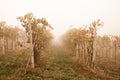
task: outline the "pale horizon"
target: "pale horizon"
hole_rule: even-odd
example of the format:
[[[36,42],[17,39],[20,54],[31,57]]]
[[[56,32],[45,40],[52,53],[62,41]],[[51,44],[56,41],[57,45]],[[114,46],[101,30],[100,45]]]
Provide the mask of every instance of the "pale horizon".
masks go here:
[[[88,25],[93,21],[97,19],[101,19],[104,23],[104,25],[98,32],[99,35],[120,35],[120,14],[120,4],[119,6],[120,0],[69,0],[71,1],[65,0],[28,0],[18,0],[20,1],[14,0],[0,0],[0,21],[7,21],[5,22],[9,25],[18,26],[22,27],[21,26],[19,22],[16,18],[19,16],[22,16],[30,12],[31,12],[35,15],[34,16],[38,18],[45,17],[50,24],[51,24],[54,29],[52,32],[56,35],[54,36],[59,36],[69,29],[71,26],[74,27],[80,27],[83,25]]]

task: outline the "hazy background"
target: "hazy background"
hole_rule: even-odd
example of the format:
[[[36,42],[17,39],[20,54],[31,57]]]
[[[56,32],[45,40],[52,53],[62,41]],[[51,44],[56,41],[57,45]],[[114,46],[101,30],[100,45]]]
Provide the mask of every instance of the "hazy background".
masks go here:
[[[101,35],[105,34],[110,35],[110,34],[115,35],[120,35],[120,0],[0,0],[0,21],[6,21],[8,25],[17,25],[21,27],[20,23],[16,20],[17,16],[22,16],[27,13],[30,12],[31,12],[37,17],[45,17],[48,21],[54,28],[53,32],[55,33],[55,36],[58,36],[64,32],[72,26],[75,27],[79,27],[83,25],[84,24],[88,24],[92,22],[93,20],[100,19],[103,21],[104,21],[104,27],[103,27],[97,32]]]

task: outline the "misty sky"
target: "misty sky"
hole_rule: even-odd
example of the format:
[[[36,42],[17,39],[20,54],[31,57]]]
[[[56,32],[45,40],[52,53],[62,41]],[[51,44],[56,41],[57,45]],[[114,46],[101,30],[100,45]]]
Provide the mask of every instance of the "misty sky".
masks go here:
[[[48,21],[54,28],[53,32],[54,32],[56,36],[60,35],[61,34],[71,27],[71,26],[75,27],[79,27],[85,24],[88,24],[94,20],[99,19],[101,19],[104,23],[104,27],[101,28],[98,32],[98,33],[102,35],[105,34],[120,35],[120,0],[0,0],[0,21],[6,21],[8,25],[19,25],[20,27],[20,23],[16,20],[17,16],[22,16],[27,13],[30,12],[31,12],[35,15],[34,16],[38,18],[45,17]]]

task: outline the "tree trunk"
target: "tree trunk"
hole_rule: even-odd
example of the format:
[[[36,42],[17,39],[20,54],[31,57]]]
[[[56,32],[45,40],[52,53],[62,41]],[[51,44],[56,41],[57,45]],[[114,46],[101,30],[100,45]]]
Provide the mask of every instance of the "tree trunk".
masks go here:
[[[94,69],[95,68],[95,64],[96,52],[96,40],[94,36],[93,45],[93,51],[92,64],[92,68]]]
[[[94,52],[93,42],[91,42],[91,47],[90,60],[90,68],[93,68],[94,63],[93,62],[93,58],[94,54],[93,50]]]
[[[5,52],[5,48],[4,39],[4,35],[2,38],[2,53],[4,56]]]
[[[12,49],[15,50],[15,41],[12,41]]]
[[[33,49],[34,47],[33,38],[32,33],[33,35],[31,27],[31,21],[29,21],[30,34],[30,39],[31,51],[31,67],[34,68],[35,68],[34,59],[34,53]]]
[[[8,38],[6,36],[6,51],[8,51]]]
[[[115,62],[117,59],[117,55],[116,57],[117,53],[117,45],[115,40],[115,54],[114,52],[115,56]]]
[[[90,68],[94,70],[95,66],[96,51],[95,52],[96,48],[96,41],[95,37],[97,35],[94,35],[93,37],[92,35],[91,47],[90,60]]]
[[[40,52],[35,46],[34,48],[34,63],[35,67],[40,67]]]
[[[79,48],[78,44],[76,44],[76,57],[78,60],[79,56],[79,50],[78,52]]]

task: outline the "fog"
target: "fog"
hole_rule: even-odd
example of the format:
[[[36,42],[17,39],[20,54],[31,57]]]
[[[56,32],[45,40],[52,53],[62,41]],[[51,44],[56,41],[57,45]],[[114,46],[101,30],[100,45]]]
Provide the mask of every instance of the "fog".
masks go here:
[[[1,21],[5,21],[10,25],[17,25],[20,27],[22,27],[16,18],[19,16],[21,16],[29,12],[31,12],[37,17],[42,18],[40,17],[45,17],[48,21],[54,28],[54,30],[52,31],[55,35],[55,37],[57,37],[64,33],[67,30],[72,26],[73,27],[80,27],[83,25],[88,25],[93,21],[97,19],[101,19],[104,23],[104,25],[98,32],[98,34],[103,35],[105,34],[110,35],[119,35],[120,33],[120,12],[120,4],[119,6],[120,0],[69,0],[71,1],[65,0],[35,0],[37,1],[31,0],[0,0],[0,19]]]

